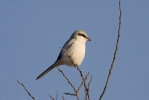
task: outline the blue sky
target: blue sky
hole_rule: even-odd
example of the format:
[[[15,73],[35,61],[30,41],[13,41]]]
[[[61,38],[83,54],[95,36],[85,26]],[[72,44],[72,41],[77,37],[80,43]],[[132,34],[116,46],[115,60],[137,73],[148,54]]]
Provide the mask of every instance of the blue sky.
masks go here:
[[[118,7],[118,0],[109,0],[79,1],[62,1],[38,0],[1,0],[0,3],[0,74],[0,82],[0,100],[32,100],[21,86],[17,83],[16,79],[23,83],[33,96],[38,100],[50,100],[49,94],[55,97],[57,91],[60,99],[61,100],[61,96],[64,96],[66,100],[75,100],[75,97],[62,95],[65,92],[72,92],[74,91],[56,68],[39,80],[35,80],[37,76],[54,63],[60,51],[60,47],[66,42],[74,31],[80,29],[85,30],[92,41],[86,43],[86,55],[84,60],[80,67],[85,75],[88,71],[94,76],[90,88],[91,99],[96,100],[98,99],[103,90],[113,56],[117,36],[119,12]],[[118,51],[114,67],[107,90],[102,100],[147,100],[149,97],[149,47],[149,1],[147,0],[140,1],[140,0],[122,1],[122,21],[121,34]],[[64,66],[59,67],[62,69],[76,87],[80,84],[80,79],[79,74],[76,69]],[[79,93],[81,100],[84,98],[84,93],[82,89]]]

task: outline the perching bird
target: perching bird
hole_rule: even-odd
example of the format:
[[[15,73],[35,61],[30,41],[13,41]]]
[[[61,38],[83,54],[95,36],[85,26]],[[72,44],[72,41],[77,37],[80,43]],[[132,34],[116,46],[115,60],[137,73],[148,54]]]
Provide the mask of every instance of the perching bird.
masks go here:
[[[36,78],[36,80],[41,78],[42,77],[54,68],[58,66],[63,65],[63,64],[69,66],[79,66],[82,62],[84,58],[85,54],[85,45],[86,41],[91,41],[91,40],[87,35],[85,31],[81,30],[78,30],[76,31],[72,34],[70,38],[64,45],[57,59],[53,65],[52,65],[41,74]]]

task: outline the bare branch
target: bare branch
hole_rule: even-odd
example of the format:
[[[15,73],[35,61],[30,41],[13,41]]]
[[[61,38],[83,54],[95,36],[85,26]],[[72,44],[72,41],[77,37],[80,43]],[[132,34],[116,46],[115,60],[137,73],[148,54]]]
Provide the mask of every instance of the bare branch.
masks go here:
[[[104,89],[101,95],[100,96],[99,100],[101,100],[106,90],[110,77],[110,76],[112,72],[113,66],[114,68],[114,63],[116,59],[116,55],[118,50],[118,46],[120,37],[121,23],[122,12],[121,7],[121,1],[119,0],[119,13],[120,11],[119,21],[118,34],[116,45],[116,50],[115,48],[114,56],[112,61],[111,66],[109,70],[109,72],[106,82]]]
[[[84,78],[83,74],[79,67],[77,65],[77,69],[80,73],[80,75],[82,78],[85,90],[86,95],[88,98],[88,100],[90,100],[90,96],[88,92],[88,88],[86,84],[86,82]],[[89,73],[89,72],[88,71],[88,73]]]
[[[69,95],[76,96],[75,94],[69,93],[64,93],[65,95]]]
[[[58,69],[61,73],[71,86],[73,88],[75,95],[77,98],[77,100],[79,100],[78,92],[70,81],[63,72],[59,67],[57,67]],[[63,94],[70,95],[72,93],[67,94],[69,93],[65,93]]]
[[[55,100],[50,94],[49,97],[53,100]]]
[[[58,69],[62,74],[71,86],[73,89],[75,93],[76,91],[76,90],[72,83],[70,81],[63,72],[59,67],[57,67]]]
[[[26,88],[24,85],[17,80],[17,81],[25,90],[32,99],[35,100],[35,99]]]
[[[92,80],[93,75],[91,75],[90,82],[89,80],[88,87],[89,87]]]
[[[78,88],[77,92],[78,91],[79,91],[83,84],[83,80],[82,82]],[[89,72],[88,72],[85,78],[86,81],[89,74]]]
[[[89,82],[88,85],[88,94],[90,89],[89,87],[91,83],[93,75],[92,74]]]

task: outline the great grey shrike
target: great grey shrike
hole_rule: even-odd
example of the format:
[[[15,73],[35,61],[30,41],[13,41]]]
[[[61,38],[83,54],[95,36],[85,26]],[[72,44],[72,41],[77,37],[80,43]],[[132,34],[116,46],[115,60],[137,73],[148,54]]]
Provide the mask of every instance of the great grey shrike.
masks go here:
[[[58,66],[63,65],[63,64],[69,66],[79,66],[82,62],[84,58],[85,54],[85,45],[86,41],[91,41],[91,40],[87,35],[85,31],[81,30],[78,30],[76,31],[72,34],[70,38],[64,45],[57,59],[53,65],[52,65],[41,74],[36,78],[36,80],[41,78],[42,77],[54,68]]]

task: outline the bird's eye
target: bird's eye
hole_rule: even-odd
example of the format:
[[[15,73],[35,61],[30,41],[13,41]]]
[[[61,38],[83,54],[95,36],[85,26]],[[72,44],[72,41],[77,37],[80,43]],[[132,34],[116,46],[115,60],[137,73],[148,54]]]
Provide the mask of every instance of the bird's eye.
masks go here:
[[[79,33],[78,34],[79,36],[83,36],[85,38],[87,37],[83,34]]]

